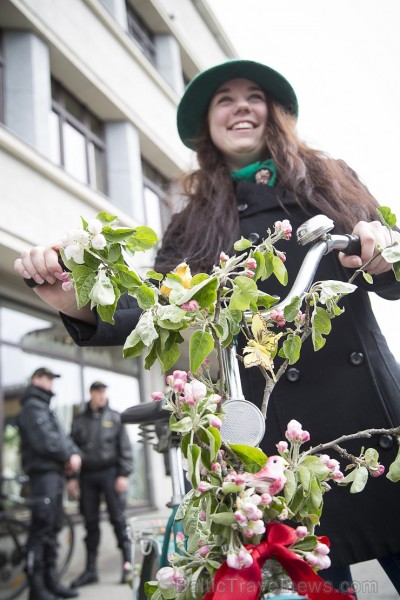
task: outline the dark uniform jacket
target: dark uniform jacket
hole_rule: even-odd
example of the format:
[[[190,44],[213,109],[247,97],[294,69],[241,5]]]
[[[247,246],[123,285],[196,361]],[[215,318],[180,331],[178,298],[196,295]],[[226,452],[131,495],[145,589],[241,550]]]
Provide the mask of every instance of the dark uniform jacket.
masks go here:
[[[372,311],[367,290],[372,291],[389,300],[400,298],[400,285],[391,272],[374,277],[374,284],[369,286],[362,279],[355,281],[360,287],[341,302],[346,312],[333,320],[331,332],[324,347],[315,353],[310,339],[304,344],[300,361],[291,367],[277,385],[270,400],[262,448],[269,454],[276,454],[276,442],[283,440],[287,424],[292,419],[296,419],[310,432],[312,445],[333,440],[343,434],[348,434],[369,428],[386,428],[400,424],[400,370],[383,337]],[[317,533],[327,535],[331,541],[331,557],[333,566],[345,565],[400,552],[400,521],[398,514],[400,503],[400,486],[389,481],[383,476],[369,481],[361,494],[350,494],[349,488],[332,485],[333,490],[325,494],[323,516]],[[282,199],[286,212],[281,208],[275,188],[242,181],[235,186],[240,220],[240,233],[254,242],[264,237],[268,228],[272,228],[275,221],[288,218],[294,230],[315,212],[305,212],[289,194]],[[64,319],[70,333],[80,345],[123,344],[141,312],[129,297],[121,299],[115,326],[99,321],[96,330],[71,319]],[[391,437],[377,436],[371,439],[350,443],[345,448],[358,455],[362,445],[376,447],[382,461],[386,466],[396,457],[397,445]],[[242,370],[242,382],[246,398],[260,405],[263,395],[264,379],[256,368]],[[307,249],[299,246],[293,238],[290,242],[280,241],[278,248],[287,253],[286,263],[291,287]],[[349,275],[340,264],[335,252],[324,257],[314,280],[334,279],[348,281]],[[288,291],[272,277],[263,283],[264,290],[284,298]],[[177,265],[185,256],[184,249],[176,249]],[[169,240],[168,252],[173,241]],[[331,451],[331,457],[339,458]]]
[[[92,410],[89,403],[87,403],[84,412],[75,417],[72,424],[71,437],[80,449],[82,456],[82,472],[97,470],[110,467],[117,467],[117,476],[127,476],[132,472],[133,466],[132,450],[130,441],[125,428],[122,424],[119,413],[107,406],[97,412]]]
[[[54,394],[34,385],[30,385],[26,390],[21,400],[22,408],[18,416],[18,423],[21,439],[21,449],[23,470],[30,475],[34,473],[52,471],[63,472],[65,464],[73,453],[80,453],[69,437],[67,437],[54,412],[50,410],[49,404]]]

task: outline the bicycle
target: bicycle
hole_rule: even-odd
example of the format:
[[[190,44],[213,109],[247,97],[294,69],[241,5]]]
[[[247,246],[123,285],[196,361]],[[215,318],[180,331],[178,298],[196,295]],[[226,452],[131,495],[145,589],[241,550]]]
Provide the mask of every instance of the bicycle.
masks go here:
[[[31,505],[30,499],[21,494],[7,493],[3,492],[3,483],[8,482],[15,482],[20,486],[20,490],[25,489],[29,482],[29,477],[24,475],[13,477],[1,475],[0,480],[1,486],[0,503],[0,600],[12,600],[21,594],[28,584],[25,570],[26,548],[29,530],[30,509]],[[57,567],[57,572],[60,577],[65,573],[71,560],[73,552],[75,539],[73,522],[71,516],[64,511],[64,521],[58,537],[59,543],[59,553]]]
[[[168,565],[168,553],[172,546],[172,550],[178,550],[175,543],[176,534],[179,529],[174,519],[180,503],[185,493],[182,465],[182,458],[179,445],[179,436],[168,429],[169,413],[163,409],[161,403],[148,403],[128,408],[122,415],[122,421],[127,424],[138,424],[141,431],[142,443],[151,443],[157,452],[168,453],[172,482],[172,497],[169,506],[172,510],[166,525],[164,520],[156,524],[132,530],[132,540],[135,550],[138,542],[143,556],[143,560],[140,573],[136,576],[139,582],[133,586],[137,600],[146,600],[145,583],[154,578],[158,569]],[[333,235],[329,233],[334,225],[332,220],[322,215],[317,215],[304,223],[297,229],[297,240],[300,245],[312,244],[303,261],[301,268],[293,285],[286,297],[271,308],[284,308],[294,297],[303,295],[310,287],[322,257],[334,250],[340,250],[348,254],[360,254],[360,239],[350,235]],[[225,350],[223,367],[225,371],[228,397],[224,404],[226,417],[221,430],[221,435],[226,442],[257,446],[263,437],[265,429],[265,420],[260,410],[253,404],[245,399],[242,390],[235,345],[229,350]],[[252,317],[251,313],[244,313],[244,317],[249,323]],[[242,423],[250,423],[251,427],[244,431]],[[276,596],[282,599],[287,596]]]

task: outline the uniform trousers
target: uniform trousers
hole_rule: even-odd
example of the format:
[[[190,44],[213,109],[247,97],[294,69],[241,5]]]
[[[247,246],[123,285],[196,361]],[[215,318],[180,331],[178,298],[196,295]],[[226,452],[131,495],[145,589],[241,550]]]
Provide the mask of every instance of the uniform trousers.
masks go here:
[[[115,481],[117,477],[117,471],[116,467],[110,467],[97,470],[82,470],[80,478],[80,509],[85,522],[86,532],[85,540],[88,556],[95,556],[100,542],[100,506],[102,498],[104,498],[113,528],[118,542],[118,546],[122,551],[126,560],[129,560],[130,543],[124,511],[124,500],[125,496],[117,493],[115,489]]]
[[[31,500],[32,504],[30,525],[27,544],[27,564],[28,572],[32,573],[34,569],[52,568],[56,566],[57,556],[57,537],[62,527],[63,519],[63,502],[64,476],[58,472],[30,473]]]

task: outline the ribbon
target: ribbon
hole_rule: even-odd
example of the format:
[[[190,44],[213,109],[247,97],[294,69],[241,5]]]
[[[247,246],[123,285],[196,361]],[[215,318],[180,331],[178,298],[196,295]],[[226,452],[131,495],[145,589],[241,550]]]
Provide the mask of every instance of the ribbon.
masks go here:
[[[256,600],[260,598],[262,578],[261,568],[266,560],[273,557],[279,562],[292,580],[297,593],[311,600],[324,600],[328,598],[339,600],[354,600],[355,596],[352,591],[345,593],[339,592],[317,574],[305,560],[297,555],[287,547],[298,540],[294,529],[284,524],[272,522],[267,524],[266,539],[257,545],[246,545],[247,550],[251,550],[253,562],[251,566],[237,570],[228,566],[226,562],[221,565],[214,577],[211,588],[202,600]],[[317,538],[327,544],[328,538]]]

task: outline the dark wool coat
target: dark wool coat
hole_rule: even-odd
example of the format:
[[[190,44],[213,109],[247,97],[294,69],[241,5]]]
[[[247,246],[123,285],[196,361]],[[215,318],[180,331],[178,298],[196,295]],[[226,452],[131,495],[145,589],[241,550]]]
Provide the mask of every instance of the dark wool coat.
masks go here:
[[[345,312],[332,321],[333,328],[324,347],[315,354],[310,338],[304,345],[300,361],[288,369],[277,385],[270,400],[262,448],[269,454],[277,452],[275,444],[284,438],[287,423],[295,418],[310,432],[312,445],[333,440],[343,434],[348,434],[369,428],[385,428],[400,424],[400,370],[383,337],[372,311],[366,289],[392,301],[400,297],[400,286],[390,272],[376,277],[372,286],[360,281],[358,290],[344,299]],[[332,491],[325,494],[323,516],[317,534],[326,535],[331,539],[332,566],[351,564],[400,552],[400,521],[398,514],[400,503],[400,484],[393,484],[383,476],[369,481],[361,494],[350,494],[348,486],[341,488],[332,483]],[[289,219],[294,230],[313,214],[303,212],[293,198],[287,196],[282,199],[288,213],[280,206],[275,188],[240,181],[236,187],[241,234],[255,242],[265,236],[267,230],[278,220]],[[71,319],[64,319],[66,326],[77,342],[82,345],[122,344],[133,327],[140,313],[130,299],[122,299],[115,326],[100,322],[96,330]],[[286,252],[289,284],[286,290],[272,277],[264,283],[264,290],[284,298],[294,280],[307,249],[299,246],[293,238],[290,242],[280,242],[279,249]],[[386,466],[396,457],[397,447],[396,441],[387,436],[377,436],[370,440],[348,443],[345,448],[358,455],[362,445],[377,448],[381,460]],[[259,405],[262,400],[264,381],[256,367],[241,373],[245,397]],[[325,256],[316,275],[316,280],[334,279],[347,281],[349,276],[339,263],[336,252]],[[330,451],[331,458],[340,458]]]

